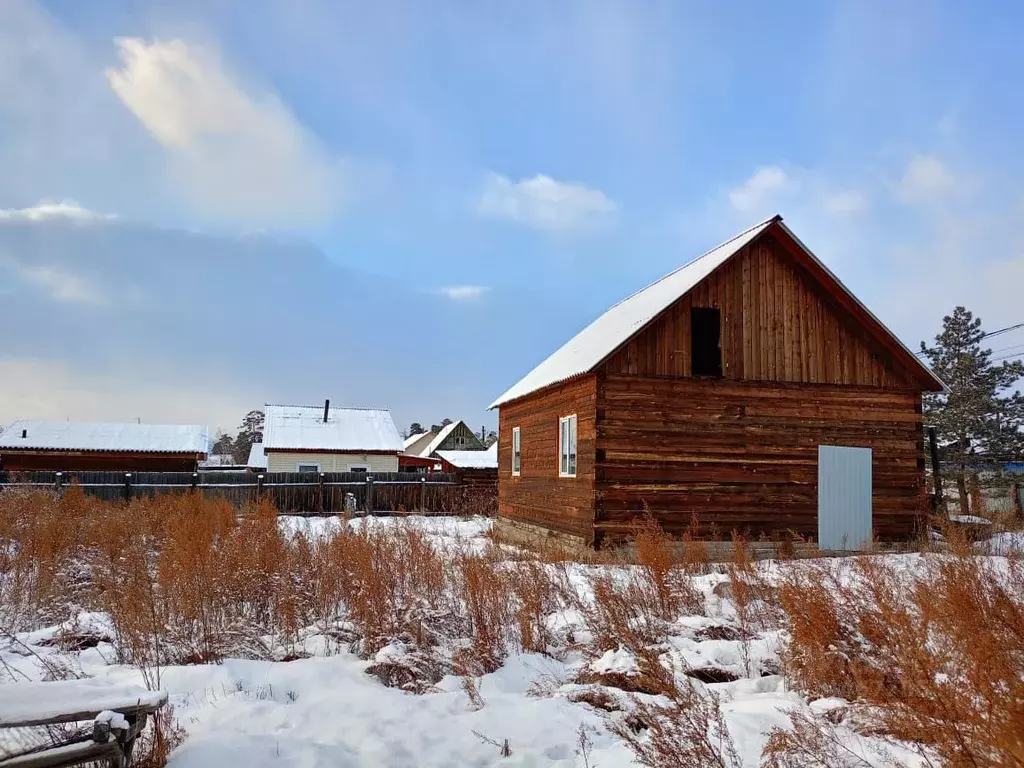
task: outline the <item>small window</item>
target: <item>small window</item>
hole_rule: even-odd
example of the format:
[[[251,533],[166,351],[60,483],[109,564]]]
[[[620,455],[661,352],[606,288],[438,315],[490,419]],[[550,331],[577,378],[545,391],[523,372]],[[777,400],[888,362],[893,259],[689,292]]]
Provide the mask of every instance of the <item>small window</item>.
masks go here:
[[[559,434],[560,458],[559,475],[565,477],[575,477],[577,465],[577,415],[570,415],[559,419]]]
[[[296,471],[300,473],[320,473],[320,465],[311,463],[298,463]]]
[[[369,466],[365,465],[348,465],[348,472],[354,472],[367,473],[369,470]]]
[[[691,342],[692,376],[722,377],[721,345],[720,341],[721,333],[721,317],[719,308],[691,308]]]
[[[519,427],[514,427],[512,431],[512,476],[519,476],[521,469],[521,436]]]

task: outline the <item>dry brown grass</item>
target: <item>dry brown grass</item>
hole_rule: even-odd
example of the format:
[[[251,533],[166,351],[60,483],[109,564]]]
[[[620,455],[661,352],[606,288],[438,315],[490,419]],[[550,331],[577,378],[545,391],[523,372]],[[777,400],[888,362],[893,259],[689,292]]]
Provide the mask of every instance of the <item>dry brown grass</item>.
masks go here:
[[[840,696],[858,705],[860,728],[884,737],[918,745],[919,750],[941,764],[953,766],[1024,765],[1024,567],[1020,560],[992,560],[973,556],[965,549],[923,559],[917,573],[909,574],[881,558],[858,557],[846,578],[825,565],[804,565],[790,573],[779,594],[792,640],[784,657],[786,671],[797,686],[812,696]],[[793,736],[775,736],[782,749],[791,749]]]
[[[734,757],[716,700],[681,684],[662,662],[666,638],[679,618],[706,612],[693,576],[710,570],[706,548],[697,538],[672,543],[649,516],[636,525],[635,565],[614,564],[610,555],[596,555],[580,591],[569,574],[578,567],[566,553],[511,551],[500,543],[438,542],[413,524],[345,527],[332,536],[284,535],[273,506],[256,504],[240,512],[222,502],[190,495],[135,499],[130,505],[98,502],[72,486],[62,496],[18,491],[0,493],[0,630],[9,634],[58,623],[84,609],[104,610],[111,618],[118,660],[138,666],[149,686],[159,687],[161,671],[168,664],[217,661],[227,656],[286,659],[301,655],[305,636],[316,631],[368,659],[396,640],[407,648],[401,659],[375,662],[368,670],[387,684],[422,693],[446,673],[463,675],[471,701],[476,678],[497,668],[508,654],[522,650],[557,655],[579,646],[569,630],[552,631],[551,617],[563,609],[577,609],[593,641],[582,649],[590,658],[625,647],[637,658],[639,674],[609,684],[668,697],[656,705],[637,699],[621,735],[644,765],[730,765]],[[734,560],[722,566],[730,584],[723,594],[735,609],[741,641],[782,624],[788,632],[783,664],[790,683],[809,697],[838,696],[849,701],[857,727],[878,737],[918,746],[933,762],[955,766],[1024,765],[1024,566],[1021,561],[974,557],[965,536],[949,530],[944,550],[918,558],[913,571],[888,558],[864,557],[846,561],[798,561],[775,564],[773,573],[754,563],[745,540],[733,537]],[[843,747],[832,723],[805,719],[771,737],[766,766],[827,765]]]

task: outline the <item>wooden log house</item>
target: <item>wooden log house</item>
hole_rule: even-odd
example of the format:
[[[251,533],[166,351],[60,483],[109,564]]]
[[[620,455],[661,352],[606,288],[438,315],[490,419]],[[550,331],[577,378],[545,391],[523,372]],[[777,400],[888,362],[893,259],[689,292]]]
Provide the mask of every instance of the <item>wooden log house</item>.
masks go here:
[[[735,531],[754,537],[794,533],[813,541],[819,534],[819,453],[822,445],[870,449],[866,469],[868,525],[876,538],[892,540],[912,537],[920,521],[924,463],[921,395],[944,386],[824,265],[777,216],[746,231],[615,305],[492,403],[499,410],[499,525],[560,535],[592,547],[630,531],[637,516],[649,510],[670,534],[682,534],[696,519],[702,536]]]

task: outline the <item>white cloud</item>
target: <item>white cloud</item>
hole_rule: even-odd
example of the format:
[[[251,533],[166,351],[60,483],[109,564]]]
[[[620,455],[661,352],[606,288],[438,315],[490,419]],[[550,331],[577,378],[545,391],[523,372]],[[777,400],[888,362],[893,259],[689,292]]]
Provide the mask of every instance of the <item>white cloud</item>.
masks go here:
[[[756,168],[751,176],[742,183],[726,192],[724,200],[715,201],[714,205],[726,204],[731,211],[742,216],[738,223],[750,223],[757,218],[764,218],[779,213],[784,215],[803,214],[828,219],[833,225],[861,214],[870,208],[870,196],[868,190],[859,186],[840,185],[820,171],[791,165],[768,165]]]
[[[919,204],[937,201],[949,195],[956,187],[957,182],[952,172],[937,157],[918,154],[911,159],[906,170],[897,187],[897,197],[899,201],[908,204]]]
[[[999,173],[968,175],[953,172],[940,160],[924,153],[896,158],[882,151],[855,176],[842,175],[829,167],[767,166],[783,171],[767,173],[760,167],[744,184],[711,197],[702,207],[680,214],[678,229],[689,245],[697,233],[712,227],[718,240],[772,213],[782,212],[788,225],[877,315],[912,347],[940,330],[942,316],[961,303],[981,315],[988,329],[1019,321],[1019,285],[1024,272],[1024,197],[1019,181],[1004,182]],[[902,204],[924,204],[909,217]],[[711,235],[696,245],[707,245]],[[748,202],[753,208],[740,211]]]
[[[136,38],[123,38],[116,41],[123,66],[106,71],[108,82],[119,98],[166,151],[169,171],[180,186],[187,202],[200,213],[217,218],[286,225],[322,220],[336,212],[343,195],[343,170],[341,161],[329,156],[274,93],[247,91],[225,71],[216,53],[186,44],[183,40],[149,42]]]
[[[0,221],[25,221],[38,222],[56,219],[64,219],[81,222],[116,219],[116,215],[108,214],[102,214],[87,210],[72,200],[64,200],[59,202],[44,200],[34,206],[20,209],[0,209]]]
[[[478,211],[483,215],[511,220],[539,230],[563,232],[588,228],[611,216],[617,209],[617,205],[600,190],[591,188],[577,182],[560,182],[544,174],[514,182],[501,174],[490,174],[477,205]]]
[[[794,182],[783,168],[776,166],[765,166],[757,169],[754,174],[739,187],[732,190],[728,193],[730,203],[737,211],[748,212],[760,208],[770,199],[782,191],[791,188]]]
[[[440,288],[439,293],[454,301],[462,301],[478,299],[490,289],[486,286],[472,285],[459,285]]]
[[[823,198],[822,204],[825,211],[831,214],[840,216],[857,214],[866,211],[869,206],[869,200],[867,194],[859,189],[849,189],[826,194]]]
[[[101,306],[107,303],[105,295],[94,282],[87,278],[53,266],[16,266],[15,271],[24,280],[41,288],[55,301]]]

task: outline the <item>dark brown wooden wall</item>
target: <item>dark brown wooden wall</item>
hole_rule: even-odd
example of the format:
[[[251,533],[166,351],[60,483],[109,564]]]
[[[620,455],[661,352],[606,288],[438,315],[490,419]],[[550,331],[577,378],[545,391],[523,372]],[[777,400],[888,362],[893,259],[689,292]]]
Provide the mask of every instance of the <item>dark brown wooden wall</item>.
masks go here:
[[[690,376],[690,307],[718,307],[722,313],[721,353],[725,379],[859,385],[888,388],[916,388],[910,377],[848,314],[838,307],[771,234],[766,234],[754,241],[675,304],[662,316],[605,362],[604,369],[608,374]]]
[[[546,389],[522,400],[502,406],[499,413],[499,484],[498,507],[499,515],[517,521],[540,525],[550,529],[592,539],[594,516],[594,466],[596,399],[597,395],[596,376],[589,375],[568,383]],[[577,477],[559,478],[559,417],[576,413],[577,417]],[[511,475],[512,447],[512,428],[519,426],[521,431],[521,474],[517,478]]]
[[[873,512],[876,536],[889,539],[907,537],[915,532],[923,470],[919,462],[923,450],[919,392],[846,386],[766,383],[700,379],[677,379],[610,374],[599,379],[597,436],[596,513],[598,534],[628,531],[628,521],[648,507],[671,533],[685,532],[696,513],[706,535],[713,522],[726,537],[734,529],[754,535],[790,529],[808,537],[817,536],[817,449],[819,444],[870,447],[873,451]]]
[[[195,456],[156,454],[102,452],[14,451],[5,451],[0,454],[0,467],[9,471],[107,471],[130,472],[146,471],[161,472],[195,472],[199,461]]]

